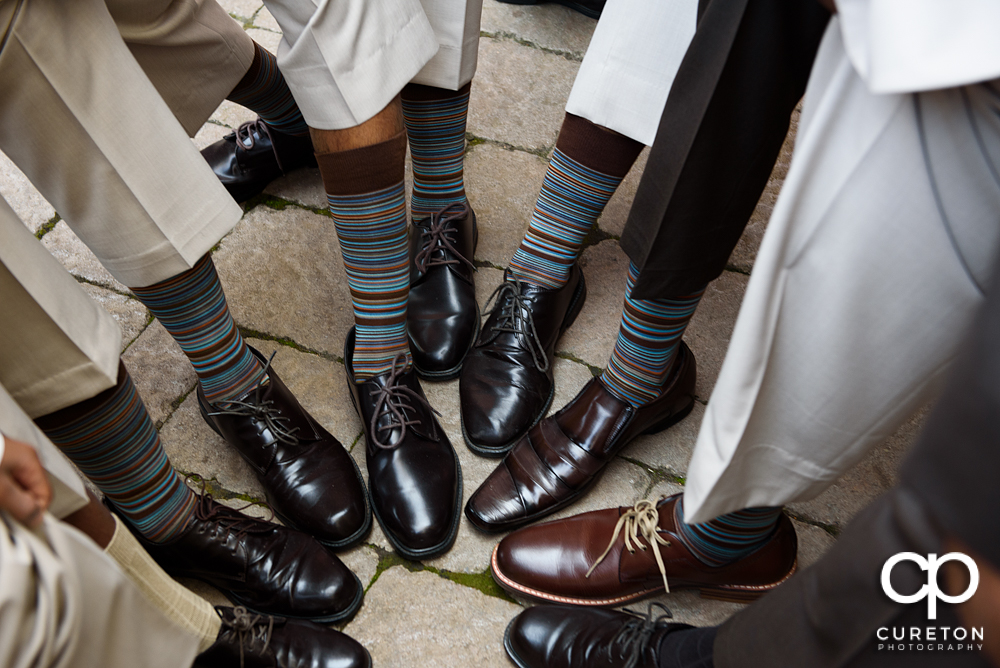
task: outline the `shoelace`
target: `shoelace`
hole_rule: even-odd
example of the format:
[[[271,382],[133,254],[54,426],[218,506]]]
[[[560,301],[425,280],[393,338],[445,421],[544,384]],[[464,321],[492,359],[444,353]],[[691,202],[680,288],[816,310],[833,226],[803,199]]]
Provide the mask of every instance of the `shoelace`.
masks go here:
[[[195,474],[187,474],[186,481],[196,478],[201,480],[201,488],[199,493],[195,494],[196,500],[193,510],[194,518],[200,521],[216,523],[222,528],[230,532],[237,540],[250,533],[268,533],[275,528],[270,524],[274,516],[273,508],[269,518],[264,520],[242,515],[242,511],[255,504],[249,503],[238,508],[230,508],[214,501],[214,497],[206,491],[206,481]],[[239,513],[236,517],[226,513],[223,509]]]
[[[221,402],[214,406],[215,411],[208,413],[209,416],[232,415],[250,417],[263,421],[268,429],[276,436],[278,440],[289,445],[298,445],[300,441],[294,434],[299,431],[299,427],[289,428],[285,423],[291,418],[281,416],[271,400],[263,401],[261,396],[269,381],[267,374],[276,353],[276,350],[268,360],[263,369],[263,378],[253,390],[254,403],[237,400]]]
[[[236,141],[248,151],[254,148],[256,141],[254,130],[257,134],[266,136],[270,142],[273,153],[279,168],[283,174],[285,170],[277,151],[270,130],[265,122],[259,117],[254,120],[243,123],[236,129],[235,134]]]
[[[629,609],[622,610],[637,619],[627,621],[619,630],[609,643],[608,650],[610,656],[613,646],[620,643],[619,656],[623,658],[626,649],[631,650],[624,668],[633,668],[639,664],[647,648],[654,633],[662,629],[666,619],[672,619],[672,613],[666,606],[657,602],[650,604],[645,614]],[[655,608],[663,611],[654,617]]]
[[[422,232],[424,237],[421,248],[414,257],[414,262],[418,270],[423,273],[429,267],[433,266],[463,263],[475,272],[475,267],[472,261],[461,254],[454,246],[456,240],[451,236],[457,233],[457,229],[447,227],[448,223],[468,215],[469,209],[467,205],[459,203],[454,203],[444,209],[431,214],[429,227]],[[433,257],[434,252],[442,247],[451,253],[453,259],[448,259],[444,257]]]
[[[244,648],[253,649],[255,643],[264,643],[259,652],[263,654],[268,649],[274,625],[274,616],[250,613],[243,605],[232,608],[233,620],[227,620],[223,613],[224,608],[217,605],[215,609],[220,618],[222,626],[233,630],[237,636],[240,652],[240,664],[241,668],[245,667]]]
[[[406,355],[400,352],[395,358],[385,385],[371,391],[371,396],[377,397],[372,418],[370,431],[374,445],[381,449],[391,449],[399,445],[404,440],[408,426],[422,424],[421,420],[407,420],[404,410],[414,411],[413,406],[405,402],[408,397],[440,417],[439,412],[432,408],[425,398],[411,388],[398,384],[398,379],[406,370]],[[391,430],[397,427],[401,429],[400,436],[396,443],[381,443],[378,434],[383,431]],[[392,419],[389,424],[378,427],[376,422],[385,413],[391,414]],[[431,424],[432,438],[437,439],[437,430],[433,420]]]
[[[631,545],[633,541],[638,548],[645,551],[646,547],[640,540],[644,539],[649,546],[654,547],[653,553],[661,574],[666,593],[670,592],[664,565],[659,549],[655,547],[656,543],[666,546],[670,546],[670,542],[662,538],[658,533],[658,525],[659,515],[655,504],[648,500],[640,500],[634,504],[634,508],[621,515],[617,523],[607,548],[591,567],[586,574],[587,579],[609,553],[614,545],[620,533],[624,532],[624,538],[625,548],[633,555],[636,549]]]
[[[496,324],[492,326],[491,333],[484,343],[494,341],[503,331],[523,336],[536,368],[543,373],[549,369],[549,362],[543,345],[538,335],[528,303],[522,293],[524,284],[515,276],[511,275],[512,281],[503,281],[488,298],[485,309],[491,317],[493,312],[500,308],[500,315]]]

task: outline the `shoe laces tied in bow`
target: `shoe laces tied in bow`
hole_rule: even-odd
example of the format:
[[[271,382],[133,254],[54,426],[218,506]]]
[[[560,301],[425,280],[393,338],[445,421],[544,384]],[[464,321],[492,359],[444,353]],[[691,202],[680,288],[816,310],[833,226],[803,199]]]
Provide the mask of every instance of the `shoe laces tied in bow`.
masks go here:
[[[208,482],[196,474],[190,473],[186,476],[185,483],[193,478],[201,481],[201,490],[195,494],[195,504],[193,510],[194,519],[204,522],[211,522],[230,532],[238,540],[247,534],[254,533],[268,533],[275,528],[270,524],[274,516],[273,509],[268,520],[259,520],[242,514],[243,510],[255,505],[252,502],[238,508],[230,508],[214,502],[214,497],[206,491]],[[238,516],[227,513],[226,509],[236,512]]]
[[[233,619],[229,621],[223,613],[225,608],[216,605],[215,611],[219,616],[223,627],[230,629],[235,632],[240,651],[240,662],[241,668],[245,665],[244,650],[248,649],[259,654],[264,654],[269,646],[275,622],[275,618],[271,616],[252,613],[242,606],[232,608]],[[260,649],[255,648],[260,644]]]
[[[524,284],[515,276],[511,274],[512,280],[505,281],[495,289],[488,299],[485,307],[491,314],[498,309],[500,314],[497,323],[492,326],[492,332],[485,342],[488,343],[494,340],[503,332],[512,333],[524,339],[526,346],[532,357],[536,370],[545,373],[549,367],[549,361],[533,320],[533,316],[527,299],[524,295]]]
[[[653,548],[653,554],[660,572],[666,592],[670,592],[664,564],[659,549],[656,544],[670,546],[670,542],[661,537],[658,532],[659,513],[655,504],[648,500],[640,500],[634,504],[634,508],[622,514],[617,523],[608,546],[587,572],[585,577],[589,578],[592,573],[610,552],[615,544],[619,534],[623,534],[625,547],[632,555],[636,551],[632,543],[644,552],[647,548],[642,543],[642,539]]]
[[[452,236],[457,233],[456,228],[447,226],[451,222],[466,217],[469,213],[469,207],[463,203],[454,203],[443,209],[430,214],[430,222],[427,228],[422,228],[423,239],[421,247],[413,259],[418,270],[422,273],[426,272],[428,267],[463,263],[475,272],[475,267],[472,261],[460,253],[454,246],[456,239]],[[435,256],[435,250],[444,249],[451,253],[451,258],[443,252],[441,257]]]
[[[290,418],[280,415],[280,410],[274,406],[274,402],[270,400],[263,400],[262,395],[270,380],[266,374],[276,354],[276,350],[268,360],[263,369],[263,378],[252,391],[253,397],[253,402],[239,400],[223,401],[213,406],[216,410],[207,414],[210,416],[227,415],[245,416],[262,421],[270,432],[280,441],[289,445],[298,445],[300,441],[295,435],[299,427],[290,428],[286,425]],[[241,399],[248,399],[249,393]]]
[[[624,658],[627,650],[628,658],[623,668],[635,668],[640,662],[654,634],[664,628],[668,619],[672,619],[672,613],[664,604],[657,602],[650,604],[645,614],[629,609],[622,610],[636,619],[627,620],[612,639],[608,647],[609,655],[613,646],[619,645],[619,657]],[[654,616],[654,611],[658,607],[662,612]]]
[[[270,142],[273,153],[279,169],[283,174],[286,171],[283,166],[281,159],[278,153],[269,126],[259,117],[254,120],[242,123],[235,131],[235,135],[236,141],[248,151],[253,149],[257,140],[255,136],[266,136]]]
[[[385,385],[371,391],[371,396],[377,397],[371,421],[371,430],[373,444],[380,449],[391,449],[403,442],[408,427],[423,423],[418,419],[408,419],[405,411],[414,411],[413,405],[406,403],[407,399],[413,400],[438,416],[442,415],[430,406],[426,399],[414,390],[399,383],[399,378],[407,369],[406,354],[400,353],[395,357]],[[380,432],[393,430],[400,427],[400,438],[394,443],[382,443],[379,437]],[[391,418],[388,424],[378,426],[377,422],[381,416],[388,413]],[[432,438],[437,439],[437,428],[431,421]]]

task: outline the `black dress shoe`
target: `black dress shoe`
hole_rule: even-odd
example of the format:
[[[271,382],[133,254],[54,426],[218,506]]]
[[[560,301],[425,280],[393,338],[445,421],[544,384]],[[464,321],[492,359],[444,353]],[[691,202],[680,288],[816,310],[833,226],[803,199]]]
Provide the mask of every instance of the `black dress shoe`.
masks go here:
[[[196,657],[193,668],[371,668],[372,662],[369,653],[357,641],[338,631],[309,622],[252,613],[242,607],[232,608],[217,606],[215,609],[221,620],[221,628],[214,644]]]
[[[317,166],[309,135],[297,136],[284,133],[269,126],[259,118],[239,126],[237,130],[202,150],[202,154],[222,183],[237,202],[242,202],[260,193],[273,180],[298,168]]]
[[[495,303],[473,349],[466,358],[461,375],[460,392],[462,428],[467,445],[475,453],[489,457],[502,457],[533,426],[543,417],[551,404],[555,392],[552,365],[557,340],[576,318],[583,306],[586,295],[585,281],[579,265],[573,265],[566,285],[559,289],[547,289],[514,280],[502,283],[489,299]],[[511,278],[508,270],[504,279]]]
[[[504,647],[513,662],[520,668],[630,668],[637,667],[664,668],[657,653],[665,636],[703,631],[689,625],[667,622],[671,615],[665,606],[653,603],[644,616],[633,612],[555,605],[541,605],[527,609],[512,620],[505,633]],[[703,649],[711,658],[711,643]]]
[[[342,549],[355,545],[366,537],[372,527],[372,516],[362,476],[355,461],[338,441],[306,412],[261,354],[251,347],[251,351],[265,367],[265,379],[251,393],[237,401],[209,404],[199,385],[197,395],[202,414],[208,425],[234,447],[253,469],[265,490],[269,504],[283,523],[309,534],[328,547]]]
[[[599,19],[607,0],[497,0],[500,2],[508,4],[525,5],[531,5],[540,4],[550,1],[562,5],[579,12],[591,18]]]
[[[108,504],[158,564],[170,575],[200,580],[218,589],[233,601],[253,611],[327,623],[343,621],[353,616],[363,601],[363,588],[359,579],[335,556],[306,534],[266,521],[249,517],[216,502],[207,494],[198,497],[193,519],[181,534],[161,544],[147,541],[112,504]]]
[[[472,261],[477,242],[476,215],[467,204],[454,204],[415,223],[410,236],[410,290],[407,308],[407,329],[414,368],[420,377],[431,380],[447,380],[458,376],[464,359],[479,333],[480,317],[475,292],[474,275],[476,270]]]
[[[357,384],[352,363],[356,332],[352,326],[345,343],[344,362],[353,403],[362,421],[366,442],[366,457],[371,498],[375,516],[394,549],[404,557],[415,560],[431,558],[446,552],[454,542],[459,524],[462,495],[462,478],[458,457],[425,397],[413,369],[396,369]]]

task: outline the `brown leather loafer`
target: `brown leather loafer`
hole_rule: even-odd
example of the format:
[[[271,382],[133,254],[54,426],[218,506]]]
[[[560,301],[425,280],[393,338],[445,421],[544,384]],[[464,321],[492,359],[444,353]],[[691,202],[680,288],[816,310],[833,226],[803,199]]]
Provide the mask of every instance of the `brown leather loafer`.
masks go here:
[[[369,653],[358,642],[338,631],[306,621],[300,621],[251,613],[242,607],[232,608],[217,606],[215,609],[221,620],[221,627],[215,643],[197,657],[192,668],[371,668],[372,662]]]
[[[478,529],[488,532],[510,531],[546,516],[570,504],[580,497],[597,481],[605,466],[623,447],[640,435],[662,431],[685,417],[693,408],[696,364],[690,349],[682,342],[666,385],[660,397],[649,404],[636,408],[614,397],[598,378],[591,380],[570,403],[555,414],[542,420],[525,435],[469,499],[465,511],[467,518]]]
[[[273,523],[250,517],[216,502],[207,494],[198,497],[193,518],[181,534],[163,543],[154,543],[147,540],[108,502],[151,557],[171,576],[197,579],[212,585],[236,603],[256,612],[327,623],[340,622],[353,616],[363,602],[363,588],[358,578],[337,557],[304,533]]]
[[[209,404],[199,385],[197,397],[203,417],[210,427],[237,450],[254,471],[265,490],[269,504],[283,523],[309,534],[328,547],[345,550],[367,537],[372,525],[372,515],[360,470],[345,448],[304,409],[263,356],[251,347],[251,351],[266,368],[266,379],[252,392],[238,401]]]
[[[674,507],[681,494],[660,500],[657,505],[641,501],[635,508],[623,507],[594,511],[525,528],[504,538],[495,549],[491,561],[491,573],[502,587],[519,596],[543,601],[586,606],[616,606],[665,591],[665,578],[671,590],[698,589],[702,597],[737,602],[752,601],[787,580],[797,569],[797,538],[790,520],[782,513],[771,539],[751,554],[727,566],[714,567],[706,565],[691,553],[677,535]],[[625,542],[642,504],[646,512],[652,512],[657,517],[655,546],[651,549],[648,535]]]

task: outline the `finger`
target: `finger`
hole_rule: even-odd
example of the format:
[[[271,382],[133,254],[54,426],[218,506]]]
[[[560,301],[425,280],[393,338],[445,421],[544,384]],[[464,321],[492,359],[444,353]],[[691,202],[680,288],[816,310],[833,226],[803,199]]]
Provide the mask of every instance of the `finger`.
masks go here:
[[[25,491],[36,499],[37,504],[44,509],[48,507],[52,496],[52,491],[44,469],[34,449],[28,444],[11,439],[7,439],[7,451],[4,457],[3,466],[9,470],[13,478]]]
[[[0,510],[4,510],[9,513],[11,517],[25,525],[34,528],[41,523],[43,516],[43,509],[35,498],[24,490],[7,475],[0,473]]]

